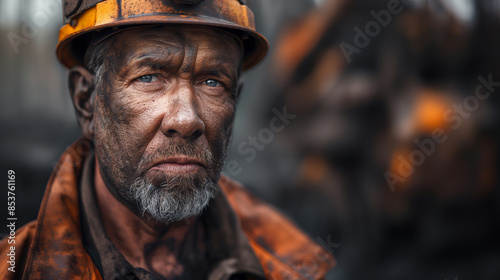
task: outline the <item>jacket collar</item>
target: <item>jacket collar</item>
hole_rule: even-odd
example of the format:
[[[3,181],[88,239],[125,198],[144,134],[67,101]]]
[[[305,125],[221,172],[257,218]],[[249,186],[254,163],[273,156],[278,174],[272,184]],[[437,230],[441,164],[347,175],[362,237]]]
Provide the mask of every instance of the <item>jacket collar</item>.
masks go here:
[[[91,279],[102,279],[98,271],[83,246],[81,236],[78,190],[76,187],[84,158],[92,145],[86,140],[80,139],[66,150],[58,162],[48,182],[39,212],[35,234],[27,259],[23,279],[76,279],[80,278]]]

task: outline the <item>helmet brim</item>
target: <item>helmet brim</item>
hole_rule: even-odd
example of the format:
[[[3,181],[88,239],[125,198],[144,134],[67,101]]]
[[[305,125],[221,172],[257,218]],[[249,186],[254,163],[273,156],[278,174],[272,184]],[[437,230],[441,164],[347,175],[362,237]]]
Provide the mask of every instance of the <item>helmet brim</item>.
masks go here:
[[[266,38],[257,32],[249,28],[243,27],[228,21],[199,15],[194,16],[173,14],[158,14],[144,15],[130,17],[103,24],[82,29],[67,36],[61,39],[56,49],[56,54],[60,62],[68,69],[76,65],[83,65],[83,57],[88,44],[89,38],[92,33],[99,32],[105,33],[111,31],[132,26],[151,25],[193,25],[220,28],[236,34],[242,41],[244,50],[243,51],[244,55],[243,59],[242,70],[245,71],[259,64],[265,57],[268,51],[268,42]]]

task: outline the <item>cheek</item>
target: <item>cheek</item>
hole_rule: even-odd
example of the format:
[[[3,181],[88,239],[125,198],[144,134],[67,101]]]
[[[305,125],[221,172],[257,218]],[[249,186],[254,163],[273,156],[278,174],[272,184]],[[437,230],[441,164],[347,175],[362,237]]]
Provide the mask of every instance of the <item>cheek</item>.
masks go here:
[[[220,148],[225,149],[231,134],[233,121],[235,114],[235,103],[231,101],[221,102],[208,101],[204,103],[203,110],[205,122],[206,130],[206,136],[210,143],[212,143]]]
[[[123,168],[127,170],[126,172],[133,172],[133,168],[136,167],[147,144],[144,121],[141,125],[141,113],[145,111],[141,106],[137,107],[133,107],[134,102],[129,101],[116,98],[119,93],[112,94],[104,93],[97,102],[96,107],[96,118],[95,122],[96,130],[96,145],[100,144],[102,156],[106,156],[107,160],[112,167],[117,168]]]
[[[126,91],[118,91],[110,88],[110,90],[103,94],[102,103],[102,109],[106,118],[110,119],[106,122],[111,123],[110,128],[116,134],[127,143],[140,142],[140,138],[145,136],[148,132],[148,127],[150,127],[152,122],[152,117],[148,108],[151,108],[151,104],[147,104],[147,100],[143,100],[132,94]]]
[[[227,106],[224,120],[223,124],[222,124],[224,128],[224,132],[225,132],[227,137],[230,137],[231,132],[232,134],[232,129],[235,116],[236,108],[236,104],[234,101],[230,101],[232,102],[228,105]]]

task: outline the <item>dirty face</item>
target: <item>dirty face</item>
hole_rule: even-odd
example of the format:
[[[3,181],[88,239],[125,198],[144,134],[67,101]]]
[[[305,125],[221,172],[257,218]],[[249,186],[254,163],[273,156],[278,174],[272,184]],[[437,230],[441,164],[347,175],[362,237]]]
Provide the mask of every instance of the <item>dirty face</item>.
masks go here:
[[[111,37],[108,51],[96,88],[97,93],[94,104],[94,140],[97,160],[101,175],[112,193],[131,207],[144,212],[156,219],[171,223],[200,213],[213,195],[224,162],[234,117],[242,57],[242,51],[235,38],[219,30],[201,27],[150,27],[125,31]]]

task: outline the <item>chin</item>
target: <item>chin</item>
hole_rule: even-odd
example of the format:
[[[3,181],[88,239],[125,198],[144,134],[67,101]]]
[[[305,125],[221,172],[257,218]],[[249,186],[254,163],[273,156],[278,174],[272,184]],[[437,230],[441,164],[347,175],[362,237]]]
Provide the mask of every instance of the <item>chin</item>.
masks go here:
[[[200,214],[215,194],[218,186],[210,179],[207,176],[201,177],[196,174],[178,174],[174,176],[165,176],[163,181],[158,185],[149,180],[139,178],[136,182],[130,189],[130,194],[139,207],[140,211],[150,217],[157,220],[168,223],[179,221]]]

